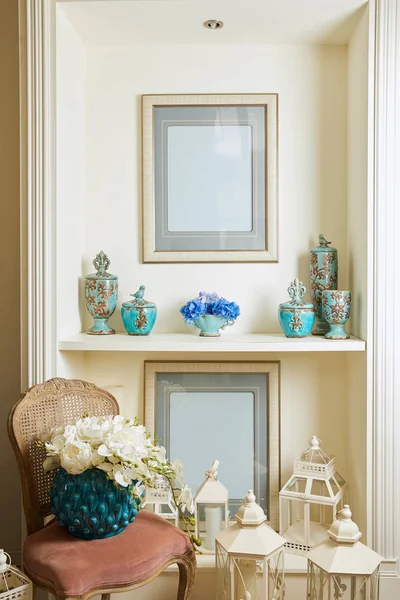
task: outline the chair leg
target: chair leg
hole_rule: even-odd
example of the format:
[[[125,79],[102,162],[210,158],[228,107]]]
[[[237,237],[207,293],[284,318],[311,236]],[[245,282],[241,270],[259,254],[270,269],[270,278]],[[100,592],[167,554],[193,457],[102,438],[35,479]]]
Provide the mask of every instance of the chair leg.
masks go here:
[[[196,561],[195,552],[191,551],[186,553],[178,563],[179,571],[179,586],[178,591],[177,600],[189,600],[190,598],[195,579],[196,571]]]

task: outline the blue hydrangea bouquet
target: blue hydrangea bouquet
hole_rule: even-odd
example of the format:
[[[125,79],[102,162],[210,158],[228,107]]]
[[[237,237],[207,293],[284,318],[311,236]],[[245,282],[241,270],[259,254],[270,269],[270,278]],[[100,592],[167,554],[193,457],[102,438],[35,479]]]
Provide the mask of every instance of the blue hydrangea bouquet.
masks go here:
[[[200,336],[211,337],[220,337],[220,329],[224,329],[227,325],[233,325],[235,321],[240,314],[240,308],[235,302],[229,301],[222,297],[220,297],[215,293],[200,292],[197,298],[188,301],[185,305],[181,307],[180,311],[185,321],[189,325],[193,325],[200,330]]]

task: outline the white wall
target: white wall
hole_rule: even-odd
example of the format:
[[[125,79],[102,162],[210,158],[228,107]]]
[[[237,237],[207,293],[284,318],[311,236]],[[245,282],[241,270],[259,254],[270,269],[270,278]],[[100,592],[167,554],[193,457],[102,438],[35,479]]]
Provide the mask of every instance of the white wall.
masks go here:
[[[85,156],[86,152],[86,92],[85,88],[86,74],[86,52],[84,44],[73,28],[63,11],[58,4],[56,12],[57,25],[56,54],[57,144],[57,239],[58,243],[57,268],[57,333],[59,338],[81,328],[82,286],[81,277],[85,230],[84,226],[86,174]],[[63,365],[62,354],[57,361]],[[70,372],[66,370],[63,375],[68,376]]]
[[[352,291],[352,312],[351,327],[354,334],[366,339],[368,338],[368,308],[369,304],[367,282],[368,256],[368,230],[367,226],[368,206],[368,95],[368,43],[369,11],[366,7],[348,46],[348,141],[347,145],[348,167],[347,185],[348,197],[347,213],[348,217],[347,241],[349,272],[349,287]],[[348,440],[348,467],[351,484],[350,493],[350,502],[355,509],[354,516],[360,528],[366,534],[363,540],[366,544],[368,538],[367,519],[368,510],[372,510],[371,499],[366,495],[368,474],[367,447],[368,432],[367,419],[367,379],[368,351],[357,356],[348,356],[348,378],[349,382],[346,421]]]
[[[178,309],[188,299],[197,295],[199,289],[213,290],[239,303],[243,313],[235,325],[235,332],[279,331],[277,316],[278,304],[286,299],[289,282],[298,275],[308,283],[308,249],[315,244],[321,230],[339,248],[341,285],[347,286],[346,223],[346,47],[273,46],[167,46],[156,47],[112,48],[88,48],[86,98],[87,116],[86,139],[87,178],[85,269],[90,271],[90,261],[102,247],[113,263],[110,271],[120,276],[120,302],[128,299],[141,283],[147,286],[146,296],[157,303],[160,312],[154,331],[186,331]],[[140,98],[142,93],[238,92],[279,92],[280,234],[280,264],[202,264],[144,265],[140,263],[141,233],[141,141]],[[122,329],[119,313],[111,319],[117,329]]]

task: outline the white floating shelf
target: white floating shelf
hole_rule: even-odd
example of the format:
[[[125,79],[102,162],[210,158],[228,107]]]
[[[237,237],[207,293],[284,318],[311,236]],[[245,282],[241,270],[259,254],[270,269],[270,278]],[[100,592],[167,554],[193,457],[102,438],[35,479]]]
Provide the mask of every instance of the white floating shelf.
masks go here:
[[[81,333],[58,342],[58,349],[62,351],[120,351],[143,352],[296,352],[310,352],[365,351],[366,345],[365,341],[352,336],[351,339],[334,341],[315,336],[299,339],[287,338],[282,334],[223,334],[218,338],[209,338],[187,333],[171,333],[151,334],[147,336],[132,336],[122,333],[105,336],[94,336]]]

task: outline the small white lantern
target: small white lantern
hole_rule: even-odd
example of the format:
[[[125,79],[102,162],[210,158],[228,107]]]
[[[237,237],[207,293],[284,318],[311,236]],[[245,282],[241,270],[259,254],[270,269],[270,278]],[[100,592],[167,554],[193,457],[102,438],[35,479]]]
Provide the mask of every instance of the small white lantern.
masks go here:
[[[252,490],[250,490],[236,516],[236,523],[219,533],[216,538],[217,596],[217,600],[283,600],[285,596],[283,555],[284,539],[265,523],[266,517],[262,508],[257,504]]]
[[[328,532],[329,538],[308,554],[307,597],[310,600],[379,600],[379,574],[382,557],[359,541],[362,535],[357,525],[351,520],[352,514],[349,506],[345,505],[338,515],[338,519],[333,522]]]
[[[202,538],[202,552],[208,553],[207,551],[214,553],[215,549],[215,537],[223,528],[228,526],[229,511],[228,508],[228,491],[217,478],[219,461],[215,460],[210,468],[205,474],[206,478],[202,485],[197,489],[194,501],[195,505],[195,517],[196,519],[195,532],[196,537]],[[205,539],[200,533],[200,522],[202,514],[204,508],[205,532]]]
[[[19,600],[32,600],[33,592],[33,586],[31,581],[27,578],[25,574],[15,567],[11,565],[11,557],[2,549],[0,549],[0,600],[15,600],[16,598]]]
[[[280,524],[279,530],[286,540],[286,547],[292,552],[304,555],[327,538],[327,530],[339,509],[343,507],[344,497],[347,485],[343,479],[336,470],[336,462],[334,457],[330,456],[321,448],[319,439],[314,435],[310,442],[310,447],[298,458],[294,462],[293,474],[279,493],[280,512],[279,516]]]
[[[174,521],[176,527],[179,527],[179,514],[173,498],[172,491],[169,483],[166,478],[159,474],[155,474],[154,487],[150,487],[146,488],[145,498],[141,506],[152,505],[154,509],[154,513],[165,519]]]

